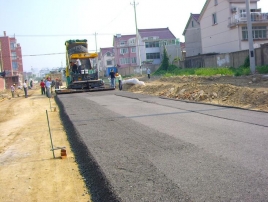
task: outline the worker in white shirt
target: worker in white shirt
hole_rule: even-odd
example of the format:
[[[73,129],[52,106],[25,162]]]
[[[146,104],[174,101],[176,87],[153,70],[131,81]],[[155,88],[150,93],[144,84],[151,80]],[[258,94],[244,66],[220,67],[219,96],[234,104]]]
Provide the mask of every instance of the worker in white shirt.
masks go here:
[[[81,74],[81,61],[78,59],[77,59],[75,64],[77,65],[78,69],[78,73]]]
[[[27,80],[25,80],[24,84],[23,82],[23,87],[25,95],[25,99],[26,98],[28,97],[27,90],[28,92]]]

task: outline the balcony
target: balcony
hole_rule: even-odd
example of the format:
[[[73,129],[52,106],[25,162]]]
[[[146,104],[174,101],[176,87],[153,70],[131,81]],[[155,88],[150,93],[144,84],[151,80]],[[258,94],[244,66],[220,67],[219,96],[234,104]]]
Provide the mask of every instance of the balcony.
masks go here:
[[[236,14],[229,18],[229,26],[230,28],[233,27],[240,25],[246,25],[247,23],[247,14],[245,13],[239,13],[241,14]],[[252,12],[250,13],[251,17],[252,24],[268,24],[268,13]]]

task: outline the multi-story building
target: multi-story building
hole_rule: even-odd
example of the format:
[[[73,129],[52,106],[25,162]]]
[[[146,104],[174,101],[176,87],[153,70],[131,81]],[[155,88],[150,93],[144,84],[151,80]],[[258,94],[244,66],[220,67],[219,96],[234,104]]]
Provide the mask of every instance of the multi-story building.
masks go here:
[[[169,57],[170,64],[177,57],[181,58],[181,52],[180,43],[179,41],[168,28],[156,28],[154,29],[139,29],[138,32],[139,42],[138,40],[140,51],[140,56],[141,64],[150,64],[159,65],[161,62],[163,58],[163,54],[164,48],[165,48]],[[138,63],[139,65],[139,60]]]
[[[11,37],[7,36],[5,30],[4,32],[4,36],[0,36],[0,46],[1,44],[0,51],[0,60],[2,70],[0,71],[5,71],[5,76],[6,88],[10,88],[8,87],[15,83],[17,85],[22,85],[23,81],[23,69],[22,56],[21,47],[19,43],[17,43],[17,41],[15,37]]]
[[[201,34],[200,25],[198,21],[198,19],[200,15],[198,14],[193,14],[191,13],[188,21],[184,30],[183,34],[185,37],[185,45],[186,57],[193,56],[197,55],[202,54],[202,49]]]
[[[114,36],[113,43],[114,49],[115,65],[119,68],[123,68],[137,66],[136,44],[136,35],[124,35],[118,34]]]
[[[247,22],[247,18],[246,5],[245,0],[207,0],[200,14],[199,20],[201,32],[202,50],[202,54],[211,53],[225,53],[232,52],[249,49],[248,37]],[[263,13],[261,9],[257,7],[257,2],[260,0],[250,0],[250,17],[252,24],[252,29],[254,44],[254,48],[260,47],[261,44],[268,42],[268,16],[267,12]]]
[[[107,48],[101,48],[99,61],[99,65],[105,72],[107,68],[117,67],[115,68],[127,70],[129,71],[124,71],[125,74],[128,74],[140,72],[140,70],[145,71],[148,65],[159,65],[162,61],[164,49],[165,48],[169,57],[170,63],[172,63],[175,58],[181,58],[181,49],[179,40],[173,35],[169,28],[158,28],[154,29],[138,29],[138,37],[136,34],[130,35],[124,35],[118,34],[114,36],[113,41],[113,47]]]
[[[107,76],[109,68],[111,68],[115,67],[115,60],[114,47],[110,47],[106,48],[100,48],[99,57],[99,68],[100,72],[103,72],[103,75],[101,73],[102,77],[104,75]]]

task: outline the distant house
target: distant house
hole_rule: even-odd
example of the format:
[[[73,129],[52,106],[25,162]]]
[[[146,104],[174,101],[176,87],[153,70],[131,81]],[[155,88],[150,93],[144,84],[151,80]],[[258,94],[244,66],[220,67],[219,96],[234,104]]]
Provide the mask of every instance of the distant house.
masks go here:
[[[180,45],[179,41],[168,28],[156,28],[154,29],[138,29],[139,45],[140,49],[140,53],[141,65],[146,64],[160,64],[162,60],[163,56],[163,52],[164,48],[166,48],[168,56],[169,56],[169,61],[171,62],[177,57],[181,58],[181,52]],[[139,60],[138,63],[139,65]]]
[[[115,67],[115,60],[114,47],[108,47],[106,48],[100,48],[99,59],[99,70],[102,72],[106,72],[106,69],[111,67]]]
[[[142,68],[142,72],[149,65],[158,65],[162,62],[164,48],[165,50],[166,48],[170,63],[172,63],[174,59],[178,57],[181,58],[182,53],[179,41],[168,28],[156,28],[154,29],[138,29],[138,37],[136,34],[130,35],[124,35],[118,34],[114,36],[113,41],[113,50],[114,56],[113,65],[119,69],[128,67],[137,68]],[[103,62],[100,66],[105,66]],[[132,71],[137,73],[137,69]],[[105,62],[105,59],[100,59],[104,62]],[[104,53],[100,53],[101,55]]]
[[[115,57],[114,62],[115,62],[115,66],[119,68],[132,67],[136,67],[137,65],[136,45],[136,35],[124,35],[118,34],[116,35],[115,35],[113,40],[114,56]]]
[[[247,24],[247,20],[246,7],[245,0],[207,0],[201,12],[198,20],[200,24],[201,31],[202,51],[203,54],[210,53],[223,53],[232,52],[249,49],[248,41]],[[255,48],[260,47],[260,44],[267,43],[268,41],[268,13],[263,13],[261,9],[257,7],[257,2],[260,0],[250,0],[250,18],[252,22],[254,45]]]
[[[200,25],[198,21],[200,14],[190,14],[190,16],[185,28],[183,34],[185,38],[185,45],[186,57],[193,56],[197,55],[202,54],[202,49],[201,34]]]

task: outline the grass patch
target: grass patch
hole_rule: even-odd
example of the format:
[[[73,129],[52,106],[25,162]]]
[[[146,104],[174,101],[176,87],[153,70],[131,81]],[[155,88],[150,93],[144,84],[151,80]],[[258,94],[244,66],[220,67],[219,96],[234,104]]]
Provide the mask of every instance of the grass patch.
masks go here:
[[[242,66],[238,68],[229,67],[219,68],[210,67],[208,68],[196,68],[182,69],[174,65],[170,65],[168,69],[168,70],[159,69],[152,75],[160,75],[165,77],[178,76],[187,76],[191,75],[204,76],[222,75],[235,76],[250,75],[250,69],[251,68]],[[257,69],[259,73],[268,73],[268,66],[264,66],[256,68]]]
[[[264,66],[262,66],[256,67],[257,71],[261,74],[267,74],[268,72],[268,65]]]

